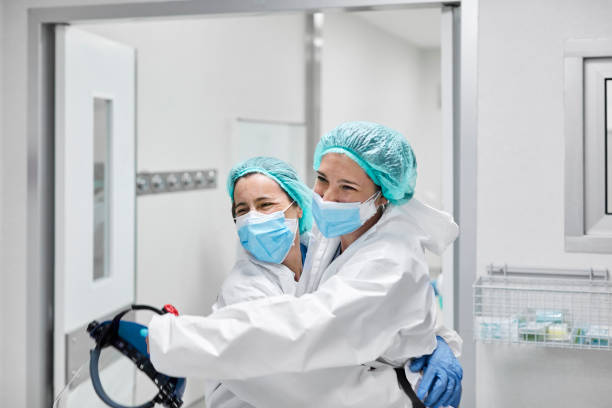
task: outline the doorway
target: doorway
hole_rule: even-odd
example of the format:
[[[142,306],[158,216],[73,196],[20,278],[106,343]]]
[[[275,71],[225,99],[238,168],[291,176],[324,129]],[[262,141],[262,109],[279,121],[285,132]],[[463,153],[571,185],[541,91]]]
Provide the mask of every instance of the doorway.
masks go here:
[[[363,91],[361,93],[369,92],[372,97],[383,95],[389,98],[387,103],[395,102],[394,107],[403,103],[405,106],[416,103],[415,100],[402,100],[398,102],[402,97],[396,97],[399,99],[394,99],[390,92],[384,92],[379,88],[370,84],[368,84],[358,78],[354,78],[352,83],[345,81],[344,83],[346,87],[343,91],[336,91],[329,89],[332,87],[326,87],[325,84],[326,78],[334,78],[333,75],[342,72],[342,65],[349,57],[345,57],[344,61],[338,61],[335,66],[332,59],[336,58],[332,55],[328,54],[329,61],[326,65],[326,52],[331,52],[335,40],[338,45],[337,49],[347,49],[343,47],[341,35],[336,38],[332,37],[332,34],[328,34],[330,37],[319,37],[323,40],[322,47],[317,48],[316,41],[312,41],[312,48],[305,53],[300,52],[302,59],[301,64],[296,64],[296,66],[308,67],[308,64],[313,64],[313,61],[319,65],[314,70],[310,70],[307,68],[303,68],[301,83],[297,85],[292,85],[298,88],[303,88],[297,91],[298,95],[301,93],[302,95],[295,99],[300,101],[295,103],[298,107],[294,106],[295,112],[293,114],[285,114],[281,121],[277,118],[284,115],[271,114],[267,115],[261,112],[246,114],[233,114],[233,120],[228,123],[226,120],[226,128],[219,131],[214,131],[211,133],[216,134],[221,133],[227,136],[228,139],[234,139],[242,137],[247,137],[255,131],[258,126],[264,125],[278,130],[280,125],[285,127],[290,126],[303,126],[303,130],[306,147],[306,152],[310,152],[313,148],[314,143],[316,143],[316,139],[323,132],[327,131],[333,123],[340,121],[345,117],[349,120],[356,116],[362,117],[367,114],[367,104],[354,104],[353,108],[354,112],[338,112],[331,109],[326,110],[324,100],[332,101],[335,103],[328,103],[327,106],[340,107],[347,105],[346,103],[342,103],[341,98],[349,98],[353,100],[356,98],[350,98],[350,95],[347,94],[346,90],[351,89],[355,89],[355,84],[364,87]],[[440,119],[443,115],[442,110],[444,107],[443,99],[447,97],[447,103],[451,100],[451,106],[445,108],[449,110],[451,119],[450,123],[442,121],[438,121],[439,126],[440,128],[436,130],[439,134],[439,139],[437,147],[426,145],[423,141],[423,151],[427,151],[428,148],[434,150],[438,150],[439,155],[436,159],[435,155],[428,154],[428,159],[432,162],[437,159],[439,164],[438,166],[431,166],[438,168],[440,173],[438,177],[432,177],[432,179],[442,180],[443,177],[442,172],[451,177],[445,179],[447,180],[447,185],[443,186],[441,181],[439,181],[438,185],[428,190],[423,188],[423,193],[426,194],[423,198],[436,206],[440,207],[441,206],[452,212],[452,206],[454,205],[455,199],[453,195],[455,181],[453,174],[454,174],[452,162],[452,158],[454,157],[454,148],[452,143],[444,149],[442,145],[443,136],[444,131],[443,127],[446,126],[446,136],[450,135],[450,139],[451,143],[456,135],[455,128],[452,104],[454,101],[454,97],[452,92],[450,92],[450,100],[448,94],[444,93],[452,89],[456,79],[453,73],[452,64],[453,56],[455,52],[452,47],[453,43],[453,38],[452,36],[453,30],[452,28],[446,32],[451,35],[450,37],[451,50],[445,51],[451,55],[450,60],[446,60],[450,63],[450,68],[446,67],[446,71],[442,68],[438,77],[438,84],[435,84],[436,80],[430,82],[434,83],[431,87],[432,92],[429,93],[431,100],[430,102],[440,110],[439,114]],[[371,11],[367,12],[363,11],[352,13],[346,11],[331,13],[318,13],[314,14],[296,13],[285,14],[281,13],[275,13],[274,18],[286,18],[292,21],[287,25],[295,29],[296,24],[296,22],[301,21],[303,33],[310,33],[313,35],[317,33],[320,35],[325,32],[326,27],[329,33],[333,33],[336,26],[337,27],[345,27],[344,29],[338,29],[337,33],[346,32],[347,28],[346,27],[352,25],[360,24],[358,31],[363,32],[365,26],[369,30],[375,30],[382,33],[381,35],[395,36],[396,38],[402,36],[399,34],[390,32],[380,29],[386,24],[382,24],[379,22],[384,21],[384,14],[388,11],[383,10],[381,11]],[[166,201],[166,211],[160,210],[160,206],[159,203],[154,203],[154,200],[150,200],[146,203],[144,198],[139,198],[138,204],[139,208],[138,213],[138,220],[139,226],[138,237],[139,243],[148,241],[151,246],[147,253],[155,253],[154,249],[154,245],[160,243],[148,238],[155,236],[157,232],[166,228],[172,230],[172,228],[177,228],[181,223],[179,222],[173,225],[169,220],[169,218],[165,218],[160,219],[159,214],[172,213],[171,206],[171,202],[176,199],[177,196],[168,195],[167,197],[158,199]],[[193,206],[194,211],[200,208],[203,208],[212,203],[211,207],[213,212],[222,213],[227,209],[222,202],[228,200],[224,196],[224,192],[222,188],[223,182],[223,169],[219,173],[221,177],[218,189],[212,194],[216,194],[220,195],[214,199],[211,199],[210,195],[206,197],[202,197],[196,200],[198,202],[189,204],[186,206]],[[152,288],[146,289],[147,283],[145,282],[158,281],[158,279],[141,278],[141,279],[136,278],[138,282],[135,293],[135,300],[149,302],[147,299],[151,299],[152,303],[159,300],[163,302],[161,293],[153,294],[154,292],[146,292]],[[139,170],[143,170],[144,168],[139,166],[148,161],[147,167],[152,170],[161,170],[176,169],[179,163],[172,164],[170,158],[166,157],[167,162],[163,165],[162,155],[148,159],[146,157],[139,154],[138,157],[138,162]],[[215,278],[200,282],[204,285],[208,284],[211,288],[211,292],[205,295],[206,301],[200,303],[188,304],[186,312],[194,313],[206,307],[205,303],[210,301],[214,296],[212,287],[219,284],[222,279],[223,275],[222,273]],[[403,128],[401,124],[395,125],[389,122],[393,120],[389,111],[381,111],[375,114],[370,109],[369,113],[371,120],[376,120],[388,124],[397,128],[405,134],[415,134],[419,132],[411,129]],[[163,138],[163,133],[156,134],[153,128],[156,126],[148,128],[143,120],[139,118],[138,123],[138,141],[141,145],[143,137],[153,137]],[[108,37],[110,35],[119,35],[116,30],[114,34],[109,34],[111,29],[109,23],[101,23],[94,25],[84,25],[79,28],[83,29],[87,29],[91,32],[96,32],[96,34]],[[133,27],[128,27],[127,23],[120,22],[114,23],[117,26],[123,26],[124,30],[128,31],[132,30],[132,34],[137,35],[133,33],[139,30],[134,26],[140,24],[146,25],[149,24],[170,25],[174,22],[165,18],[163,21],[151,22],[146,21],[130,23]],[[449,56],[443,56],[439,50],[436,57],[435,51],[430,50],[429,52],[424,52],[424,54],[429,54],[426,59],[429,64],[433,67],[438,66],[439,68],[441,64],[440,59],[449,58]],[[259,17],[249,16],[229,16],[227,15],[222,18],[217,18],[209,20],[218,23],[226,23],[233,19],[249,19],[253,21],[257,19],[273,18],[268,16]],[[450,285],[448,283],[449,293],[445,302],[449,307],[445,310],[450,310],[449,315],[451,316],[449,321],[454,321],[454,313],[452,308],[455,302],[452,299],[454,291],[454,286],[451,279]],[[173,153],[173,146],[179,146],[186,143],[182,142],[175,137],[173,142],[166,140],[159,139],[158,143],[166,147],[162,150]],[[152,262],[150,257],[144,253],[139,253],[138,271],[140,271],[147,262]],[[199,149],[190,149],[193,151],[198,151],[205,154],[207,147],[211,144],[202,139],[205,138],[198,138],[197,143],[201,144]],[[147,97],[140,97],[138,103],[139,110],[142,108],[142,104],[151,102],[153,104],[156,99],[154,94]],[[173,123],[175,127],[179,127],[179,130],[174,130],[175,134],[181,135],[186,134],[185,129],[181,129],[179,124],[184,124],[185,120],[177,120],[173,121],[169,121],[171,125]],[[192,256],[185,257],[185,252],[181,255],[186,259],[198,259],[199,255],[199,262],[202,262],[203,255],[194,250],[193,249]],[[143,217],[148,213],[147,218],[152,219],[157,219],[157,224],[149,222],[140,225],[141,217]],[[226,256],[227,260],[223,261],[218,268],[214,270],[221,270],[225,269],[229,270],[229,268],[224,268],[225,263],[231,264],[231,256]],[[335,85],[342,84],[340,83],[342,79],[347,79],[337,75],[336,79],[330,80],[328,79],[329,83]],[[232,232],[232,228],[224,228],[227,226],[221,225],[212,229],[218,232],[221,231],[227,231]],[[451,28],[454,20],[452,16],[455,10],[451,9],[447,11],[447,17],[451,24]],[[139,82],[138,86],[140,91],[140,87],[143,86],[142,82],[144,79],[139,70],[138,80]],[[444,260],[431,260],[435,264],[437,261],[438,268],[442,268]],[[444,79],[442,77],[443,71],[447,73],[449,72],[452,74],[446,78],[446,84],[443,83]],[[187,20],[188,24],[195,24],[198,19],[193,17]],[[315,84],[318,90],[306,87],[308,86],[303,85],[310,82],[311,84]],[[185,114],[186,110],[182,107],[176,107],[179,114]],[[454,260],[451,252],[451,257],[445,261],[450,262],[451,268],[450,270],[454,270],[452,266]],[[315,109],[311,108],[319,102],[319,108],[318,112],[308,112]],[[228,163],[232,160],[229,160],[225,163],[219,164],[220,170],[224,165],[227,172]],[[365,77],[371,77],[371,72],[366,71],[360,72]],[[419,148],[415,142],[416,141],[411,140],[413,143],[418,156],[419,154]],[[448,167],[450,158],[450,169],[442,167],[442,162],[445,162]],[[174,260],[179,259],[181,250],[176,252]],[[213,158],[220,155],[213,152],[209,152],[211,158]],[[435,112],[428,119],[435,123]],[[307,179],[308,177],[307,172],[310,165],[306,165],[304,172]],[[147,58],[144,54],[138,53],[139,58]],[[368,52],[367,48],[366,50],[352,50],[356,52]],[[169,129],[164,129],[167,135],[173,131]],[[176,288],[177,293],[180,293],[181,289],[178,285]],[[319,58],[319,61],[309,60],[309,58]],[[440,22],[445,18],[442,14],[440,17]],[[192,103],[191,106],[202,105],[197,103]],[[197,112],[189,112],[194,116],[198,114]],[[164,259],[173,259],[173,256],[168,256]],[[432,73],[432,70],[427,70],[426,68],[422,70]],[[140,65],[144,62],[139,59],[138,64]],[[74,27],[79,27],[80,24],[73,24]],[[229,154],[230,156],[236,152],[230,151]],[[440,8],[437,6],[438,14],[440,14]],[[425,125],[421,124],[421,131]],[[208,312],[206,311],[202,311],[202,315]],[[146,29],[151,33],[150,27]],[[414,123],[414,121],[406,121],[409,123]],[[164,254],[157,251],[160,256]],[[402,117],[401,112],[397,117]],[[139,283],[143,288],[138,288]],[[193,401],[198,401],[195,396]],[[414,68],[416,71],[422,68]],[[405,108],[402,112],[408,112]],[[225,156],[229,156],[227,150]],[[420,161],[423,162],[427,162],[426,159]],[[434,171],[431,171],[425,174],[430,174]],[[194,274],[194,278],[198,279],[198,277]],[[163,226],[164,220],[167,224]],[[421,113],[421,116],[428,116]],[[162,285],[167,288],[169,285]],[[407,99],[405,94],[403,99]],[[285,107],[290,106],[285,103]],[[397,108],[401,111],[401,106]],[[315,71],[318,67],[319,72]],[[46,28],[50,30],[51,26]],[[163,292],[167,295],[168,295],[168,292]],[[103,32],[106,28],[107,32]],[[409,87],[409,83],[405,86]],[[419,115],[415,113],[415,117]],[[173,234],[165,234],[171,236]],[[196,237],[191,237],[198,239],[197,235]],[[232,239],[228,237],[228,241]],[[150,268],[146,268],[145,269],[150,270]],[[141,291],[139,297],[139,290]],[[310,27],[310,31],[306,31],[309,29]],[[450,197],[448,194],[450,191]],[[145,295],[142,293],[148,293]],[[169,141],[170,145],[168,146]]]

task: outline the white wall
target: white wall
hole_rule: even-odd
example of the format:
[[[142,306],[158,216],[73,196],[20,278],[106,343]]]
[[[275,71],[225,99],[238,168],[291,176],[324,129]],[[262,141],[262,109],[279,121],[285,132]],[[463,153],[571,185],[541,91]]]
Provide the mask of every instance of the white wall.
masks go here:
[[[417,196],[436,206],[440,207],[441,147],[441,115],[439,103],[440,69],[440,49],[422,49],[371,24],[358,16],[348,13],[326,13],[323,32],[322,75],[322,134],[343,122],[354,120],[364,120],[378,122],[394,128],[406,136],[414,148],[418,163],[419,175],[417,182]]]
[[[595,268],[612,268],[612,255],[574,254],[564,252],[564,137],[563,52],[565,40],[569,38],[612,38],[612,3],[602,0],[574,1],[517,1],[489,0],[480,2],[479,25],[478,230],[477,253],[478,273],[483,275],[487,264],[492,262],[520,266]],[[609,407],[612,400],[612,353],[606,352],[541,349],[477,345],[477,406],[498,408],[524,406],[553,407]]]
[[[349,13],[325,13],[323,34],[322,71],[322,132],[326,133],[340,123],[353,120],[368,120],[385,124],[401,132],[409,138],[417,132],[417,121],[419,110],[418,99],[420,73],[419,66],[419,49],[400,39],[383,31],[364,20]]]
[[[418,166],[416,197],[436,207],[441,208],[441,172],[442,168],[440,91],[440,49],[422,49],[399,37],[382,30],[354,13],[325,13],[323,32],[322,73],[322,134],[326,133],[342,122],[357,120],[374,121],[391,127],[402,133],[410,142],[416,154]],[[429,254],[429,264],[436,268],[440,267],[440,258]]]

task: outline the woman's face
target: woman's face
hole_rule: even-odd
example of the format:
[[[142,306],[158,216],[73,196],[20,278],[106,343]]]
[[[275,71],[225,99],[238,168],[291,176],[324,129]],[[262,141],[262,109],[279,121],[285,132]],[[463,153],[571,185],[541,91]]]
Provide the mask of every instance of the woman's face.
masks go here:
[[[328,153],[322,158],[314,188],[314,191],[322,197],[324,201],[343,202],[363,202],[375,194],[378,189],[363,169],[355,162],[346,155],[338,153]],[[384,204],[387,200],[380,196],[377,201],[377,205]]]
[[[293,205],[287,209],[290,205],[292,201],[288,195],[284,191],[274,180],[260,173],[252,173],[238,179],[234,187],[234,199],[233,214],[235,218],[244,215],[253,210],[266,214],[285,210],[285,218],[301,218],[302,214],[301,208],[297,205]]]

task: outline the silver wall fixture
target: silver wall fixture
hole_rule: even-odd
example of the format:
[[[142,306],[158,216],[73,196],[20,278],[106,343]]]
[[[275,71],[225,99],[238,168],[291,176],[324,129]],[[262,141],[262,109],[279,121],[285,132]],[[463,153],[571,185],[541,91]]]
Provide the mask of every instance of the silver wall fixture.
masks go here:
[[[610,281],[610,271],[607,269],[573,269],[551,268],[516,267],[505,265],[496,265],[490,264],[487,268],[487,272],[489,276],[501,276],[505,277],[512,276],[539,278],[582,279]]]
[[[136,189],[137,195],[156,194],[175,192],[209,189],[217,187],[217,177],[218,173],[216,169],[205,169],[203,170],[192,170],[169,172],[142,172],[137,174],[136,181]]]

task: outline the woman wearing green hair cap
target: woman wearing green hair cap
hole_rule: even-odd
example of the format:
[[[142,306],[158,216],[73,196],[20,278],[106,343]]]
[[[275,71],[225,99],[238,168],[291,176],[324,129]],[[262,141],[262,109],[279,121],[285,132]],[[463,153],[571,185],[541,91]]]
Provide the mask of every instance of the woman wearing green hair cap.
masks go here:
[[[380,124],[368,122],[348,122],[340,125],[321,138],[317,146],[314,157],[314,168],[317,172],[312,204],[313,215],[317,227],[313,233],[306,264],[308,272],[300,283],[302,288],[297,294],[312,292],[336,278],[345,277],[367,280],[367,284],[362,284],[362,296],[356,295],[350,303],[358,304],[364,298],[371,297],[370,291],[377,291],[382,299],[371,303],[371,308],[378,311],[370,314],[372,340],[363,340],[359,348],[373,347],[379,330],[392,330],[394,321],[401,322],[394,344],[386,351],[380,343],[380,353],[389,360],[398,360],[386,356],[413,357],[413,361],[406,361],[406,373],[398,371],[398,378],[401,382],[405,374],[411,375],[424,369],[423,379],[418,382],[417,397],[428,406],[458,406],[461,395],[462,369],[456,358],[460,353],[461,339],[454,331],[435,325],[437,311],[429,282],[429,273],[424,254],[425,248],[439,255],[456,239],[458,228],[449,215],[427,206],[413,198],[416,182],[416,158],[408,141],[398,132]],[[376,318],[387,323],[386,327],[376,328]],[[394,318],[385,317],[384,312],[396,314]],[[416,381],[413,376],[410,381],[414,386]]]
[[[237,396],[256,407],[368,407],[395,408],[422,407],[406,378],[415,386],[419,375],[403,367],[413,368],[410,359],[425,370],[418,393],[428,406],[459,405],[461,368],[452,353],[459,353],[461,340],[454,332],[437,325],[437,311],[424,250],[440,253],[457,237],[458,228],[449,215],[426,206],[413,198],[415,170],[414,157],[394,132],[376,125],[355,123],[343,125],[331,132],[336,140],[323,136],[318,149],[317,179],[312,196],[314,224],[301,277],[295,285],[295,296],[279,296],[232,304],[217,310],[210,316],[154,316],[149,326],[151,361],[158,370],[171,375],[217,378],[229,386],[240,384]],[[237,194],[242,178],[234,186],[234,209],[238,206]],[[256,204],[257,193],[246,201]],[[293,217],[288,206],[284,217]],[[387,150],[400,148],[400,154]],[[279,206],[274,212],[285,210]]]
[[[374,184],[382,190],[382,195],[393,204],[403,204],[412,198],[415,189],[417,173],[417,165],[415,156],[411,147],[406,138],[396,131],[388,127],[373,122],[348,122],[340,125],[325,135],[317,145],[314,156],[314,169],[318,170],[325,155],[329,153],[340,153],[349,157],[362,168]]]

